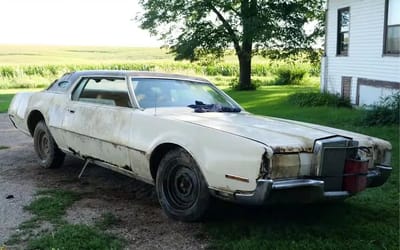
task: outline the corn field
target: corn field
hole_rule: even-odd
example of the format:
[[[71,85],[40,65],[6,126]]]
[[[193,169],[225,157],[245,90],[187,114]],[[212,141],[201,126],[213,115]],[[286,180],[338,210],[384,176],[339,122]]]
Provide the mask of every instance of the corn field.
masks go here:
[[[122,70],[145,71],[154,71],[170,73],[178,73],[190,75],[217,77],[238,77],[239,73],[238,63],[224,62],[204,65],[200,63],[176,62],[158,62],[154,63],[142,62],[136,62],[134,63],[117,63],[95,64],[78,64],[30,65],[0,66],[0,89],[13,88],[26,88],[45,87],[53,80],[67,72],[82,70]],[[253,63],[252,68],[252,77],[272,77],[284,68],[293,68],[293,70],[300,70],[305,72],[311,76],[317,76],[320,70],[307,63],[301,63],[293,65],[280,61],[271,61],[273,62],[263,64],[259,63]]]

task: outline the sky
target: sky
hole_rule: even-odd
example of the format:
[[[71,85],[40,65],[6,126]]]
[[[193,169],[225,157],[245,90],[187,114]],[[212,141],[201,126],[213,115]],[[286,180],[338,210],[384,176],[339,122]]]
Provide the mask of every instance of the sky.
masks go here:
[[[133,20],[137,14],[141,10],[137,0],[0,0],[0,44],[32,44],[55,45],[76,45],[117,46],[148,47],[158,47],[163,44],[155,38],[150,36],[148,32],[139,28],[139,24]]]

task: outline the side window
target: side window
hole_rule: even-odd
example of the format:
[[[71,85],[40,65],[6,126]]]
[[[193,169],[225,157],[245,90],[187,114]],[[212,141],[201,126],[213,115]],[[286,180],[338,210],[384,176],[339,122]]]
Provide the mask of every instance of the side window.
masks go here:
[[[72,94],[72,100],[76,101],[93,103],[112,106],[128,107],[132,107],[129,97],[128,90],[125,78],[109,77],[85,77],[87,78],[82,78],[77,87]]]

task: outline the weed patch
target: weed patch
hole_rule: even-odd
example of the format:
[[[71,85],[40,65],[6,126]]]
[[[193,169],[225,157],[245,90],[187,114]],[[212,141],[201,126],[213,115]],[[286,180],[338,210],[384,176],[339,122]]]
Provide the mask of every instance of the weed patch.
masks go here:
[[[400,120],[399,118],[400,112],[400,93],[396,93],[396,94],[388,96],[383,98],[376,104],[371,107],[372,108],[365,111],[365,115],[361,121],[361,125],[362,124],[369,126],[380,125],[384,125],[399,124]]]
[[[311,92],[309,93],[296,93],[290,96],[289,98],[289,102],[302,107],[314,107],[321,106],[338,107],[342,107],[351,108],[352,106],[349,99],[343,98],[337,94],[327,93],[315,92]]]
[[[60,222],[61,217],[65,214],[67,208],[71,206],[74,202],[80,199],[79,194],[70,191],[60,190],[43,190],[36,193],[39,197],[30,204],[24,208],[29,211],[33,214],[40,220],[46,220],[50,222]]]
[[[41,190],[36,194],[37,198],[24,209],[30,211],[35,217],[22,223],[19,227],[19,232],[11,236],[6,243],[8,245],[15,245],[25,241],[28,249],[122,249],[125,241],[103,231],[118,223],[119,219],[110,213],[103,214],[100,219],[96,222],[94,226],[69,224],[61,218],[66,212],[66,211],[73,203],[81,198],[80,194],[71,191],[51,189],[49,190]],[[44,229],[42,229],[43,222],[51,223]]]
[[[99,229],[94,228],[86,225],[73,225],[67,224],[61,226],[53,232],[44,234],[38,238],[31,240],[28,244],[28,249],[117,249],[123,249],[123,244],[120,239],[116,237],[109,234],[105,233]]]
[[[285,65],[278,67],[275,71],[276,76],[277,74],[277,79],[275,83],[277,85],[301,85],[304,79],[308,74],[308,70],[304,67],[299,65],[293,65],[287,64],[289,65]]]

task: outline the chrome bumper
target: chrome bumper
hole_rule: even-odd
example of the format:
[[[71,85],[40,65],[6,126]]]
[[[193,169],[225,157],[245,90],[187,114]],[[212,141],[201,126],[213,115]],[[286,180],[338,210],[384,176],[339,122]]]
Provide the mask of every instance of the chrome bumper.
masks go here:
[[[302,179],[280,180],[276,181],[263,179],[258,179],[256,189],[252,192],[245,192],[247,193],[235,192],[234,197],[235,201],[241,203],[255,205],[261,205],[266,203],[274,191],[285,190],[294,190],[305,189],[305,193],[311,194],[318,200],[328,200],[343,199],[352,195],[346,191],[330,191],[328,192],[324,191],[324,181],[313,179]],[[368,171],[367,180],[367,187],[376,187],[384,184],[390,176],[393,167],[385,166],[376,166],[376,168]]]

